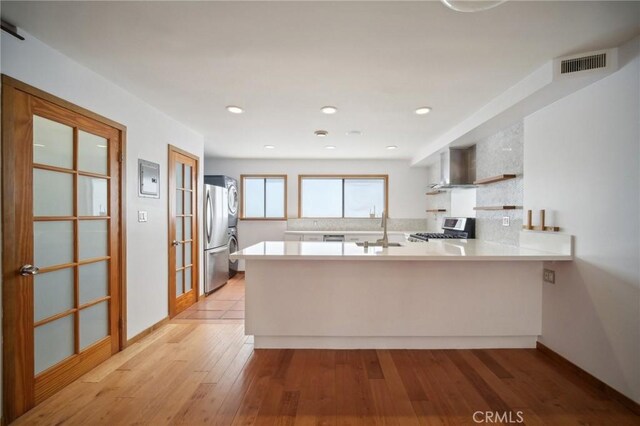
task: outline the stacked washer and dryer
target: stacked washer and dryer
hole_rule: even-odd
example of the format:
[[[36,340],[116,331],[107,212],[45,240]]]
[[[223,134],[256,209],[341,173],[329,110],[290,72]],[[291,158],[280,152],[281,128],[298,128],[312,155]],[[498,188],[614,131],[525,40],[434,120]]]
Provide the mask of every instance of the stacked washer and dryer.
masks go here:
[[[237,224],[238,220],[238,198],[237,181],[231,177],[220,175],[206,175],[204,179],[204,193],[205,197],[204,210],[204,275],[204,289],[206,294],[210,293],[225,284],[229,278],[234,276],[238,270],[238,261],[230,261],[229,254],[238,250]]]

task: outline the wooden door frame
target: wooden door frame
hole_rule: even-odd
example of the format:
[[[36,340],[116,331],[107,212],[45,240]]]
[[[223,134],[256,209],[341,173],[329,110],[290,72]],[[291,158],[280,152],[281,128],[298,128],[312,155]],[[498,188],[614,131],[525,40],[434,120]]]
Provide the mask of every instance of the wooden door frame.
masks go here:
[[[8,303],[13,289],[6,285],[7,278],[16,273],[15,268],[6,266],[17,264],[15,248],[11,243],[13,232],[17,223],[13,208],[15,200],[15,194],[13,190],[15,175],[15,152],[16,146],[13,142],[13,130],[14,115],[13,102],[15,93],[19,91],[43,100],[114,128],[118,131],[120,143],[119,164],[120,186],[118,223],[119,221],[119,238],[118,253],[120,260],[118,291],[119,313],[118,323],[119,335],[119,351],[123,350],[127,345],[126,296],[127,283],[126,276],[127,264],[126,227],[126,126],[36,88],[6,75],[2,74],[2,201],[2,272],[3,276],[2,297],[3,318],[2,322],[3,350],[3,420],[9,423],[30,408],[28,399],[33,397],[27,394],[24,385],[32,380],[32,376],[17,376],[13,362],[16,356],[22,352],[20,347],[12,344],[15,339],[7,339],[7,336],[14,336],[16,331],[8,326],[8,318],[19,318],[21,313]]]
[[[169,144],[167,161],[168,167],[168,191],[169,193],[167,197],[168,217],[167,254],[172,248],[172,240],[171,233],[173,208],[172,201],[175,194],[171,195],[172,182],[175,182],[175,177],[173,165],[171,163],[171,154],[176,153],[191,158],[196,162],[195,169],[195,174],[196,178],[193,184],[196,208],[194,209],[195,229],[192,227],[192,252],[193,266],[192,276],[195,277],[194,289],[197,302],[200,296],[199,290],[200,284],[200,249],[199,245],[200,237],[200,228],[198,220],[199,216],[199,189],[200,157],[173,145]],[[173,318],[176,314],[175,298],[175,287],[171,287],[171,274],[175,275],[176,270],[172,270],[172,265],[168,257],[168,304],[169,318]]]

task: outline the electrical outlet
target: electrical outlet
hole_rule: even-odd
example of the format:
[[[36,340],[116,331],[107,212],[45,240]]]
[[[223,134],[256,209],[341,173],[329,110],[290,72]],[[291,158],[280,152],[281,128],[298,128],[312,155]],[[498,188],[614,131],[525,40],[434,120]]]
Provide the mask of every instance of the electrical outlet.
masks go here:
[[[502,225],[506,227],[510,226],[510,218],[507,216],[506,216],[502,218]]]
[[[147,222],[148,218],[147,211],[138,211],[138,222]]]
[[[555,271],[548,269],[544,268],[543,271],[543,281],[553,284],[555,284]]]

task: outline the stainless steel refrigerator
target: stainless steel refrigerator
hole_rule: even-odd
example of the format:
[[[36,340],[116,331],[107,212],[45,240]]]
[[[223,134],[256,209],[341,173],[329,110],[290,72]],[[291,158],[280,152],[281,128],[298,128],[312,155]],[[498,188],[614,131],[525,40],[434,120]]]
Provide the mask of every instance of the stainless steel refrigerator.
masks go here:
[[[205,184],[204,231],[204,273],[205,271],[204,289],[207,294],[220,287],[226,283],[229,277],[229,253],[227,229],[228,229],[228,191],[226,187]]]

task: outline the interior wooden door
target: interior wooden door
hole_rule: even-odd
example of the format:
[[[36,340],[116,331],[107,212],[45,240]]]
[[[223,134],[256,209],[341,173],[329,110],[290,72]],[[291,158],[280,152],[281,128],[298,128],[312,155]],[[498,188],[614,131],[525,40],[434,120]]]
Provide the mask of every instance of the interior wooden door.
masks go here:
[[[171,318],[196,302],[198,298],[198,279],[199,271],[197,211],[197,192],[198,158],[171,145],[169,151],[169,309]]]
[[[2,140],[3,182],[3,334],[5,419],[10,421],[42,401],[103,361],[119,350],[120,264],[120,130],[3,83],[3,136]]]

